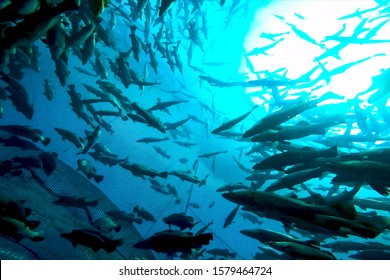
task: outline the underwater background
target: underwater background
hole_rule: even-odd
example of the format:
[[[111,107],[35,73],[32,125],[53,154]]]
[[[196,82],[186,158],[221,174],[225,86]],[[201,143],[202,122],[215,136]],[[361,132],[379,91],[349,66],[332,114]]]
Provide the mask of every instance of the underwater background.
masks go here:
[[[1,194],[2,198],[0,258],[89,259],[149,258],[164,259],[390,259],[389,189],[390,169],[388,150],[389,132],[389,31],[390,7],[387,1],[279,1],[236,0],[115,1],[28,0],[25,5],[0,1],[1,96],[0,106]],[[51,153],[50,160],[58,161],[55,172],[47,170],[42,156],[28,148],[19,149],[15,136],[33,142],[44,151]],[[316,174],[291,185],[280,179],[287,174],[284,167],[305,164],[302,170],[316,170]],[[253,167],[273,155],[293,151],[293,164],[274,163],[262,169]],[[289,236],[284,239],[251,238],[239,231],[254,229],[272,230]],[[249,137],[242,135],[267,116],[271,125]],[[65,10],[41,23],[33,13],[49,14],[65,2]],[[81,143],[79,147],[63,138],[55,128],[73,132]],[[103,164],[95,143],[103,143],[113,155],[102,158],[113,163]],[[140,242],[169,229],[172,238],[146,242]],[[17,125],[30,127],[39,137],[35,140],[16,129]],[[212,132],[222,124],[242,116],[241,120],[220,133]],[[281,121],[275,112],[297,107],[308,106],[288,114]],[[31,196],[23,190],[32,179],[39,195]],[[147,111],[159,101],[176,101],[169,107]],[[234,183],[241,190],[222,192],[216,189]],[[273,193],[256,206],[256,193]],[[125,218],[107,214],[108,208],[124,211]],[[305,151],[326,151],[334,153],[306,157]],[[68,217],[58,224],[49,210]],[[165,218],[174,213],[185,213],[172,219],[170,228]],[[228,196],[236,192],[242,194],[239,203]],[[66,196],[86,199],[81,206]],[[281,186],[273,191],[265,190],[277,181]],[[344,207],[353,212],[351,217],[344,216]],[[107,217],[103,227],[94,222]],[[83,169],[84,160],[93,168]],[[136,205],[148,213],[135,211]],[[282,135],[283,126],[291,130]],[[148,137],[149,143],[136,141]],[[32,226],[30,220],[42,222]],[[113,256],[114,249],[123,253]],[[208,225],[202,234],[197,231]]]

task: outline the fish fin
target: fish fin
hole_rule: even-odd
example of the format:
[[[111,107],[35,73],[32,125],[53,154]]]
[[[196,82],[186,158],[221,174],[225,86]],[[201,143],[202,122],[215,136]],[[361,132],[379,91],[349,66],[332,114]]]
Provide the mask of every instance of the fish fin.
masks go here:
[[[344,201],[341,203],[337,203],[331,206],[335,208],[337,212],[341,214],[343,218],[349,219],[351,220],[356,218],[357,212],[355,208],[354,204],[352,200],[348,200],[350,201]]]
[[[370,187],[378,193],[384,196],[388,196],[390,193],[390,188],[376,183],[369,183]]]
[[[90,202],[89,201],[89,206],[92,207],[97,207],[97,206],[99,202],[98,200],[94,200]]]
[[[120,225],[116,227],[115,226],[114,231],[118,233],[121,229],[123,227]]]
[[[306,244],[310,246],[320,246],[320,241],[315,239],[313,239],[305,241]]]
[[[104,176],[102,175],[98,175],[94,176],[94,179],[96,183],[100,183],[104,178]]]
[[[303,121],[300,121],[295,125],[299,126],[297,125],[302,126],[308,126],[311,124],[307,121],[301,120]]]

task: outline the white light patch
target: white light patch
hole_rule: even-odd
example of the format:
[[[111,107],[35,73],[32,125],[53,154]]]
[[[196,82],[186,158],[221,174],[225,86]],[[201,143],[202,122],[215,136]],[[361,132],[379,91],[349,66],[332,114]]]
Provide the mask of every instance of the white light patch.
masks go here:
[[[255,48],[262,48],[275,42],[258,36],[263,33],[268,34],[288,33],[274,38],[276,41],[282,39],[279,43],[267,51],[267,54],[252,55],[248,56],[256,72],[267,71],[271,73],[279,68],[286,68],[286,79],[297,79],[320,64],[314,59],[338,44],[336,40],[325,40],[327,36],[333,36],[345,26],[344,31],[337,36],[350,37],[355,30],[360,30],[358,26],[367,17],[363,30],[357,38],[363,38],[373,28],[389,18],[375,18],[380,16],[378,11],[372,11],[365,13],[360,17],[353,17],[346,19],[337,19],[352,13],[372,8],[378,5],[375,1],[274,1],[269,5],[260,9],[257,13],[251,29],[246,38],[244,48],[248,54]],[[380,70],[390,67],[387,53],[390,48],[390,43],[363,44],[350,43],[338,53],[340,59],[330,56],[320,60],[323,67],[330,72],[330,81],[320,80],[309,88],[311,90],[315,89],[314,95],[320,96],[326,92],[331,91],[352,100],[359,93],[368,89],[372,82],[372,77],[380,74]],[[370,39],[375,40],[390,40],[390,20]],[[248,72],[251,80],[259,77],[250,72],[244,59],[239,72]],[[319,68],[309,77],[312,81],[321,77],[325,77],[323,70]],[[356,62],[366,58],[370,58],[347,68],[344,72],[342,68],[349,63]]]

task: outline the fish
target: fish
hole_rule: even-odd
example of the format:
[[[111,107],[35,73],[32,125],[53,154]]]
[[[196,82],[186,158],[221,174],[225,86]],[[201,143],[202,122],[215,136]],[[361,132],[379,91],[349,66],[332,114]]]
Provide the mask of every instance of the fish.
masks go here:
[[[241,137],[246,138],[253,136],[269,129],[275,128],[276,126],[289,120],[297,115],[302,113],[310,109],[317,107],[316,101],[304,101],[302,102],[298,102],[294,106],[287,108],[283,108],[277,111],[273,112],[269,114],[264,117],[249,129],[245,131],[245,132]]]
[[[123,221],[128,223],[131,224],[135,223],[140,224],[142,223],[142,218],[138,216],[134,215],[134,213],[127,213],[123,211],[119,210],[113,210],[111,211],[106,211],[105,213],[109,216],[115,220],[119,221]]]
[[[95,151],[96,152],[103,155],[111,157],[116,158],[119,156],[117,155],[112,153],[110,149],[105,145],[103,143],[97,142],[93,147],[93,148]]]
[[[2,130],[12,134],[16,136],[18,136],[26,138],[36,143],[36,142],[40,142],[45,146],[49,145],[51,141],[52,140],[48,137],[43,136],[43,132],[41,130],[33,128],[29,126],[23,125],[2,125],[1,127],[0,125],[0,130]]]
[[[138,62],[139,62],[140,50],[140,44],[138,40],[138,38],[135,33],[135,32],[137,28],[135,25],[131,25],[130,28],[131,32],[130,35],[131,43],[132,47],[131,48],[133,52],[135,60]]]
[[[137,176],[142,178],[145,176],[147,176],[153,178],[157,176],[158,177],[160,177],[166,179],[168,175],[168,172],[159,172],[153,169],[150,169],[145,166],[140,164],[136,164],[127,162],[123,162],[123,163],[118,164],[123,168],[130,171],[134,176]]]
[[[218,192],[232,192],[238,190],[249,190],[249,187],[244,185],[243,183],[237,183],[235,184],[227,184],[220,187],[215,190]]]
[[[386,250],[370,250],[372,249],[368,250],[360,251],[359,252],[352,254],[349,255],[349,257],[353,259],[366,260],[388,260],[390,257],[390,251]]]
[[[88,154],[92,156],[95,160],[100,162],[111,167],[115,165],[117,165],[121,163],[127,162],[128,158],[128,157],[121,159],[120,159],[116,157],[109,156],[95,152],[89,152]]]
[[[0,137],[0,143],[1,143],[6,147],[17,147],[23,150],[39,150],[39,148],[33,143],[29,141],[24,139],[17,136],[13,136],[6,138]]]
[[[151,43],[147,43],[148,52],[149,56],[150,62],[149,62],[152,67],[152,68],[156,75],[157,73],[158,75],[158,61],[157,61],[155,53],[152,48]]]
[[[337,146],[334,146],[327,149],[318,150],[307,147],[302,148],[300,151],[289,151],[276,154],[266,158],[262,161],[255,164],[252,168],[255,170],[259,170],[274,169],[280,171],[284,171],[284,167],[301,163],[308,164],[313,161],[317,158],[332,158],[336,157],[338,153]]]
[[[138,216],[147,221],[154,222],[156,222],[156,220],[154,216],[149,212],[147,211],[143,208],[137,205],[133,208],[133,212],[137,214]]]
[[[176,140],[177,141],[173,141],[177,144],[183,147],[190,149],[192,147],[197,145],[196,143],[188,142],[187,142]]]
[[[318,247],[314,246],[301,244],[294,242],[268,242],[267,244],[272,247],[285,253],[296,259],[319,260],[336,260],[336,257],[330,252],[322,250]]]
[[[92,165],[89,160],[83,159],[78,159],[77,162],[78,167],[77,170],[79,170],[83,172],[87,177],[89,179],[93,178],[94,179],[96,183],[100,183],[104,178],[104,176],[102,175],[98,175],[96,172],[96,168],[92,166]]]
[[[46,97],[48,101],[52,101],[55,95],[55,93],[54,89],[52,85],[48,79],[44,79],[44,93],[43,93]]]
[[[208,175],[202,180],[201,181],[198,177],[191,175],[191,171],[187,170],[189,171],[170,171],[169,174],[175,176],[179,178],[183,181],[187,181],[195,184],[199,184],[199,186],[202,186],[206,184],[206,180],[208,176]]]
[[[371,209],[385,211],[390,212],[390,204],[387,202],[386,202],[371,198],[354,198],[354,204],[358,207],[364,210]]]
[[[190,216],[187,216],[183,213],[176,213],[172,214],[163,218],[163,222],[169,225],[170,228],[172,224],[180,228],[181,231],[187,228],[191,230],[199,221],[198,222],[194,222],[194,218]]]
[[[212,221],[210,222],[209,223],[205,225],[195,233],[195,235],[199,235],[204,233],[210,226],[211,225],[215,222]]]
[[[118,232],[121,230],[122,226],[118,223],[109,217],[104,217],[93,221],[93,226],[97,228],[100,232],[105,233],[109,233],[113,231]]]
[[[338,180],[338,182],[364,182],[370,185],[373,190],[384,196],[388,196],[390,194],[389,177],[389,171],[390,165],[386,163],[379,162],[367,160],[359,160],[339,161],[335,160],[335,161],[324,163],[324,167],[329,171],[336,173],[338,175],[334,180]]]
[[[220,256],[224,258],[235,258],[237,255],[238,254],[234,252],[230,252],[228,249],[224,249],[214,248],[215,249],[210,249],[206,250],[206,252],[212,255],[216,258],[218,256]]]
[[[163,149],[157,146],[152,146],[153,149],[164,158],[166,159],[170,159],[171,157],[171,155],[167,154]]]
[[[262,213],[267,217],[274,219],[279,219],[288,220],[290,216],[293,220],[296,218],[305,221],[312,221],[316,219],[316,215],[325,215],[353,219],[356,215],[356,211],[353,205],[343,202],[343,206],[339,203],[331,206],[308,204],[298,199],[281,196],[270,192],[256,191],[249,191],[224,192],[221,196],[230,201],[244,206],[244,210],[254,211],[257,213]]]
[[[224,223],[223,228],[226,228],[231,224],[239,209],[240,205],[238,204],[227,216]]]
[[[42,231],[34,231],[30,226],[26,225],[26,223],[17,219],[9,217],[0,216],[0,234],[8,236],[12,238],[17,242],[20,242],[22,239],[27,238],[35,242],[38,242],[44,240],[44,232]]]
[[[254,110],[259,106],[255,105],[250,111],[240,116],[229,121],[225,122],[220,126],[212,131],[211,133],[213,134],[217,134],[221,132],[232,128],[239,123],[249,116],[252,112]]]
[[[282,177],[265,189],[265,191],[274,191],[282,189],[287,189],[294,190],[294,186],[305,182],[309,180],[314,178],[318,178],[322,179],[322,178],[324,171],[322,167],[316,167],[318,168],[308,169],[292,173],[289,174]]]
[[[171,4],[175,2],[175,0],[161,0],[161,2],[159,8],[159,14],[158,12],[159,17],[165,16],[164,15],[171,5]]]
[[[57,167],[57,162],[58,154],[55,152],[43,152],[39,154],[39,158],[40,158],[42,164],[42,168],[46,175],[51,175]]]
[[[62,140],[67,140],[74,144],[76,147],[82,150],[84,150],[85,145],[84,144],[84,139],[80,137],[76,134],[75,133],[65,129],[58,128],[54,128],[54,129],[62,138]]]
[[[87,136],[85,140],[86,144],[81,152],[77,153],[80,154],[86,154],[99,140],[101,134],[101,130],[100,126],[97,126],[94,130],[93,132],[88,135]]]
[[[204,245],[208,245],[211,239],[213,241],[213,237],[212,233],[206,233],[199,235],[194,235],[189,232],[184,232],[167,230],[165,231],[158,232],[142,241],[137,242],[133,246],[134,248],[141,249],[153,250],[159,253],[165,253],[169,256],[171,256],[175,253],[191,253],[191,249],[199,249]]]
[[[160,98],[157,98],[158,102],[153,106],[148,109],[149,113],[150,112],[157,110],[164,111],[169,107],[183,103],[187,103],[189,102],[185,100],[171,101],[166,101],[162,102]]]
[[[310,240],[306,241],[302,241],[299,239],[291,235],[282,233],[275,231],[267,229],[263,229],[257,228],[258,229],[245,230],[241,230],[240,233],[251,238],[252,238],[256,239],[262,243],[266,244],[269,242],[294,242],[306,245],[316,245],[318,242]]]
[[[135,111],[142,117],[146,120],[148,124],[163,133],[166,133],[166,130],[160,119],[159,119],[146,110],[145,110],[138,105],[138,104],[134,102],[134,103],[131,104]]]
[[[247,220],[249,221],[253,224],[255,224],[262,225],[263,221],[259,220],[259,218],[255,215],[249,212],[240,212],[240,215],[245,219],[243,220]]]
[[[149,144],[152,143],[165,141],[169,140],[169,137],[159,138],[150,137],[146,137],[144,138],[143,138],[136,140],[136,142],[141,143],[145,143]]]
[[[52,7],[46,4],[41,4],[40,8],[34,12],[23,17],[23,20],[12,26],[10,26],[2,30],[2,36],[1,49],[9,49],[12,47],[23,45],[24,42],[33,42],[37,40],[41,37],[60,20],[60,15],[68,11],[73,11],[79,9],[80,1],[73,0],[61,2]]]
[[[16,80],[3,72],[0,72],[0,78],[4,81],[9,85],[4,89],[10,94],[7,96],[12,103],[16,110],[24,115],[27,119],[32,120],[34,113],[34,106],[30,101],[28,93],[24,87]]]
[[[84,197],[71,196],[67,196],[59,195],[57,200],[53,201],[52,203],[56,205],[60,205],[66,207],[76,207],[84,209],[86,209],[89,207],[97,207],[99,202],[98,200],[89,200]]]
[[[96,252],[102,249],[106,251],[107,253],[111,253],[115,251],[118,247],[122,245],[124,239],[111,239],[105,236],[98,231],[92,230],[72,230],[71,232],[65,233],[60,234],[60,236],[68,240],[72,243],[72,244],[75,249],[77,245],[81,245],[92,249],[93,252]]]
[[[209,153],[199,155],[198,158],[208,158],[213,157],[219,154],[226,153],[229,151],[225,150],[224,151],[220,151]]]

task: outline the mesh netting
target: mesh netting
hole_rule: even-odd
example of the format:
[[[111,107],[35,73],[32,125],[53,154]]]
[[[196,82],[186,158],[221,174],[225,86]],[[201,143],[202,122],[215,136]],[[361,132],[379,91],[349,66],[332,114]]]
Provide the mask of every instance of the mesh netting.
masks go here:
[[[153,254],[148,251],[132,249],[132,245],[142,239],[139,233],[131,224],[123,223],[120,231],[112,235],[113,239],[123,238],[123,244],[110,254],[102,249],[94,253],[90,248],[79,245],[74,249],[71,242],[61,237],[61,233],[70,232],[75,229],[88,229],[97,230],[92,225],[92,221],[105,217],[107,211],[119,210],[105,195],[90,182],[76,171],[61,161],[57,159],[57,168],[48,176],[40,169],[35,169],[31,172],[25,168],[16,176],[8,174],[0,177],[0,197],[16,201],[25,200],[24,206],[32,209],[32,213],[27,220],[38,220],[42,222],[34,231],[44,231],[45,240],[36,242],[25,237],[18,243],[9,238],[0,238],[0,259],[130,259],[142,258],[153,259]],[[58,199],[58,195],[67,196],[85,197],[89,200],[99,200],[97,207],[90,207],[86,210],[74,207],[69,207],[53,204]],[[0,160],[12,159],[17,156],[25,157],[38,155],[41,151],[23,151],[18,148],[0,146]]]

